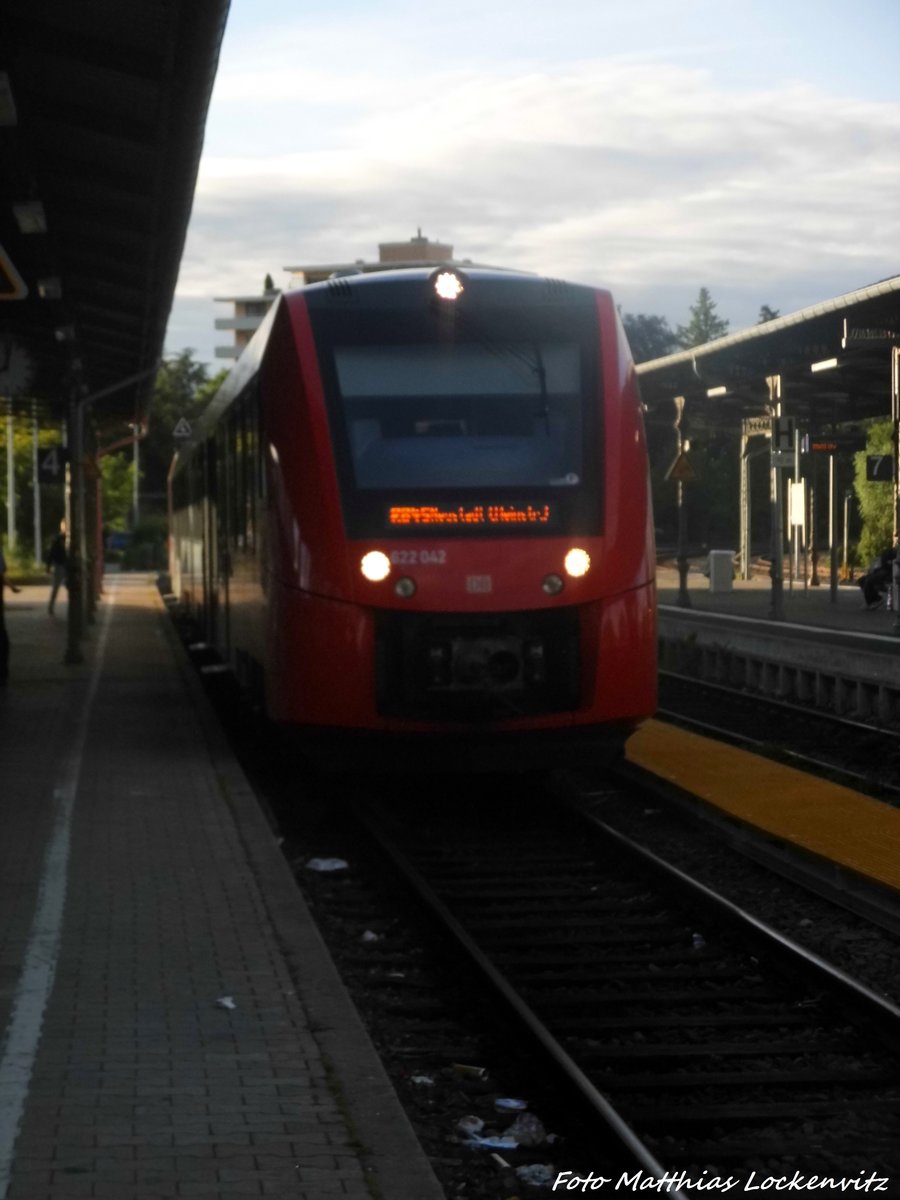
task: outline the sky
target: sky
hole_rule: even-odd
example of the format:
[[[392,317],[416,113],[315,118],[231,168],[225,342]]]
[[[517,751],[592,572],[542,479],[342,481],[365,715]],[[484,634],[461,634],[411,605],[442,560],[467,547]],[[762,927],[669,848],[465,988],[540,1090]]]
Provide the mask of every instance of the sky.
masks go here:
[[[260,293],[267,273],[279,288],[289,284],[285,266],[377,258],[377,243],[424,236],[454,245],[455,257],[606,287],[624,312],[664,316],[673,328],[687,323],[700,287],[706,287],[733,332],[755,323],[762,304],[785,314],[900,273],[900,2],[890,0],[516,0],[233,0],[208,117],[193,210],[166,339],[167,354],[187,350],[217,369],[214,348],[231,340],[213,324],[233,310],[215,298]]]

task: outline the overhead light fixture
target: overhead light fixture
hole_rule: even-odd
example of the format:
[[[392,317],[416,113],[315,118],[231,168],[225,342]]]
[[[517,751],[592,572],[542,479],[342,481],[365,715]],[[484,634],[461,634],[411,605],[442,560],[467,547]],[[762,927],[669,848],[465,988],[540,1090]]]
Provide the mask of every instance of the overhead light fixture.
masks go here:
[[[44,207],[42,201],[21,201],[13,204],[13,212],[20,231],[24,234],[47,233],[47,222]]]
[[[15,126],[18,122],[16,108],[9,76],[6,72],[0,72],[0,126]]]
[[[708,398],[724,396],[728,394],[728,388],[725,386],[718,386],[706,390],[706,394]]]
[[[38,292],[41,298],[47,300],[56,300],[61,298],[62,289],[61,284],[61,280],[57,277],[47,277],[49,278],[39,279],[37,284]]]
[[[822,360],[812,364],[811,365],[810,369],[813,373],[837,368],[839,364],[839,360],[835,357],[830,359]]]

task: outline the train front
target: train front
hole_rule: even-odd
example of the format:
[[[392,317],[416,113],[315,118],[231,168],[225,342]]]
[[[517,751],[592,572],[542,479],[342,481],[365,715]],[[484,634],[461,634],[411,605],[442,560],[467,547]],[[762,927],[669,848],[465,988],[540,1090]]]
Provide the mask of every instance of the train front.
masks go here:
[[[616,756],[630,730],[656,707],[656,650],[654,563],[647,459],[640,405],[627,346],[609,293],[523,274],[446,269],[361,276],[306,289],[293,317],[299,345],[308,347],[303,390],[312,409],[321,401],[330,445],[339,518],[326,502],[317,514],[302,514],[314,583],[289,618],[290,644],[303,644],[300,679],[282,676],[291,719],[322,734],[339,729],[378,734],[381,744],[405,737],[405,754],[426,748],[438,769],[469,755],[475,764],[532,766]]]

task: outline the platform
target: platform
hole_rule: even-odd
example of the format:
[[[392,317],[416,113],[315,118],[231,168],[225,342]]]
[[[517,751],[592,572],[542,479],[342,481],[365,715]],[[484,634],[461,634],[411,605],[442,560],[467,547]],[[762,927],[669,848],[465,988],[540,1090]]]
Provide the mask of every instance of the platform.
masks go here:
[[[662,667],[677,641],[689,648],[691,674],[865,720],[875,715],[896,722],[900,707],[900,638],[894,632],[894,611],[866,608],[858,584],[841,584],[833,597],[826,575],[818,588],[785,582],[783,594],[784,620],[771,619],[771,578],[759,572],[750,580],[734,579],[730,590],[714,591],[697,563],[687,578],[690,608],[678,607],[679,577],[673,566],[658,567]],[[900,875],[895,848],[900,838],[900,810],[849,789],[728,745],[651,720],[628,742],[628,759],[733,818],[887,889],[900,890]]]
[[[758,571],[751,580],[734,580],[727,590],[713,589],[696,563],[687,578],[688,605],[681,604],[678,574],[672,565],[661,565],[657,572],[659,611],[659,660],[661,669],[782,699],[854,719],[894,725],[900,721],[900,623],[888,608],[867,609],[858,584],[840,584],[833,593],[826,579],[819,587],[805,586],[801,579],[783,588],[783,619],[774,619],[770,577]]]
[[[846,787],[734,746],[656,720],[646,722],[629,740],[626,751],[628,761],[745,824],[885,888],[900,892],[900,865],[895,848],[900,844],[900,809]]]
[[[869,635],[895,637],[900,648],[900,636],[894,633],[895,613],[883,607],[872,610],[866,608],[860,587],[854,582],[839,584],[833,596],[827,572],[822,574],[819,586],[810,586],[801,579],[791,582],[786,576],[783,582],[783,622],[773,621],[770,615],[772,589],[770,576],[758,569],[750,580],[734,579],[730,591],[712,591],[701,562],[694,562],[687,576],[687,591],[691,607],[699,612],[718,613],[769,620],[776,626],[782,623],[803,624]],[[660,565],[657,570],[658,601],[661,605],[678,607],[679,575],[673,565]]]
[[[238,765],[233,761],[173,635],[159,595],[149,577],[112,576],[85,647],[85,664],[65,667],[65,603],[48,617],[46,587],[28,587],[6,599],[12,649],[9,684],[0,690],[0,1024],[5,1033],[0,1062],[0,1196],[12,1200],[61,1200],[75,1196],[130,1200],[183,1197],[275,1196],[317,1200],[327,1196],[435,1200],[443,1196]]]

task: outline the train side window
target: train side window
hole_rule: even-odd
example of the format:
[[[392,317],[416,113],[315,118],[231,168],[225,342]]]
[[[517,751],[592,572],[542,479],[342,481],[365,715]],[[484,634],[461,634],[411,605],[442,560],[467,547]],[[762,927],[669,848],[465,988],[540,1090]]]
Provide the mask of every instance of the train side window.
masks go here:
[[[231,546],[236,549],[242,545],[240,522],[240,489],[238,432],[236,414],[232,409],[227,421],[228,485],[229,529]]]
[[[243,404],[244,460],[243,478],[244,482],[243,511],[246,549],[252,553],[256,551],[256,500],[257,438],[254,401],[254,396],[248,392]]]

